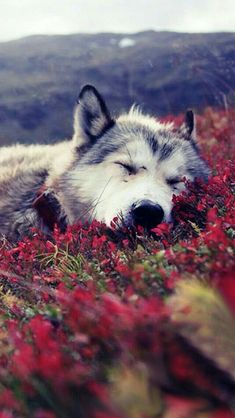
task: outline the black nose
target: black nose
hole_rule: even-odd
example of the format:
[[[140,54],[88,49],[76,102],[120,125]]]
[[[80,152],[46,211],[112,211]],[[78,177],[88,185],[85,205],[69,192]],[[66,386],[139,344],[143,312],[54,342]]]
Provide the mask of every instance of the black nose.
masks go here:
[[[145,200],[146,201],[142,201],[139,205],[134,208],[133,207],[132,213],[133,221],[135,225],[140,225],[144,227],[149,229],[154,228],[154,227],[162,222],[164,216],[164,212],[161,206],[157,204],[152,203],[151,201]]]

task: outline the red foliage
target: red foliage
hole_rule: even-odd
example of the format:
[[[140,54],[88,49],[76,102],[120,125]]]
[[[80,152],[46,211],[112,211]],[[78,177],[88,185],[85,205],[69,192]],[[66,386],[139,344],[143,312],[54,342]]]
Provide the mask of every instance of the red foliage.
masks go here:
[[[107,230],[106,226],[94,221],[91,225],[77,225],[70,227],[63,235],[56,229],[53,240],[48,241],[37,231],[14,247],[3,240],[0,252],[0,269],[2,280],[0,295],[1,322],[0,341],[0,418],[27,417],[44,418],[67,417],[121,418],[136,416],[131,414],[131,407],[123,412],[124,401],[118,405],[113,400],[112,392],[115,388],[110,375],[124,367],[131,369],[144,364],[145,379],[149,388],[158,390],[159,398],[165,405],[161,413],[162,418],[197,417],[220,418],[235,417],[234,404],[235,380],[222,369],[215,359],[206,357],[200,347],[192,347],[188,340],[180,335],[171,320],[170,311],[166,302],[179,280],[197,278],[217,288],[233,313],[235,309],[234,243],[235,229],[234,165],[235,111],[217,112],[208,109],[198,120],[199,136],[203,151],[213,170],[213,175],[207,184],[200,183],[188,184],[188,192],[174,198],[174,215],[177,222],[173,225],[162,224],[152,230],[154,237],[148,237],[140,232]],[[181,311],[187,319],[190,306]],[[137,416],[146,417],[154,416],[143,411]]]

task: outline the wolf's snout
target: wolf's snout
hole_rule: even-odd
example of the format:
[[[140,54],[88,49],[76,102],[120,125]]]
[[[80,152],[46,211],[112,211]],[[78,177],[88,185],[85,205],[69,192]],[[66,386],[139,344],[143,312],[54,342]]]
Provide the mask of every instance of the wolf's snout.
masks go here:
[[[153,228],[154,227],[162,222],[164,216],[164,212],[161,206],[157,204],[152,203],[151,201],[145,200],[132,209],[132,215],[133,221],[135,225],[140,225],[149,229]]]

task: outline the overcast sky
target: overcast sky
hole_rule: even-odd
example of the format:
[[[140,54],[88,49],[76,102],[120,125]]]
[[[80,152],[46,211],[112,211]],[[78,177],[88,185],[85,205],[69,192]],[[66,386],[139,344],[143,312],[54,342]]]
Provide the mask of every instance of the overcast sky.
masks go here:
[[[235,31],[235,0],[229,0],[0,0],[0,41],[15,39],[23,36],[35,34],[60,34],[86,32],[91,33],[104,31],[123,32],[133,32],[150,29],[161,30],[171,30],[191,32]]]

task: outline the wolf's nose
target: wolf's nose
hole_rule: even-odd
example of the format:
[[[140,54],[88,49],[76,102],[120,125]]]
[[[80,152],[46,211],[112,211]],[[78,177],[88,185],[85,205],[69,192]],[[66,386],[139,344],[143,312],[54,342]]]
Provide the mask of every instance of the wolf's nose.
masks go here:
[[[161,206],[157,204],[152,203],[151,201],[147,200],[143,201],[136,207],[132,210],[132,214],[133,220],[135,225],[140,225],[149,229],[153,228],[154,227],[162,222],[164,216],[164,212]]]

